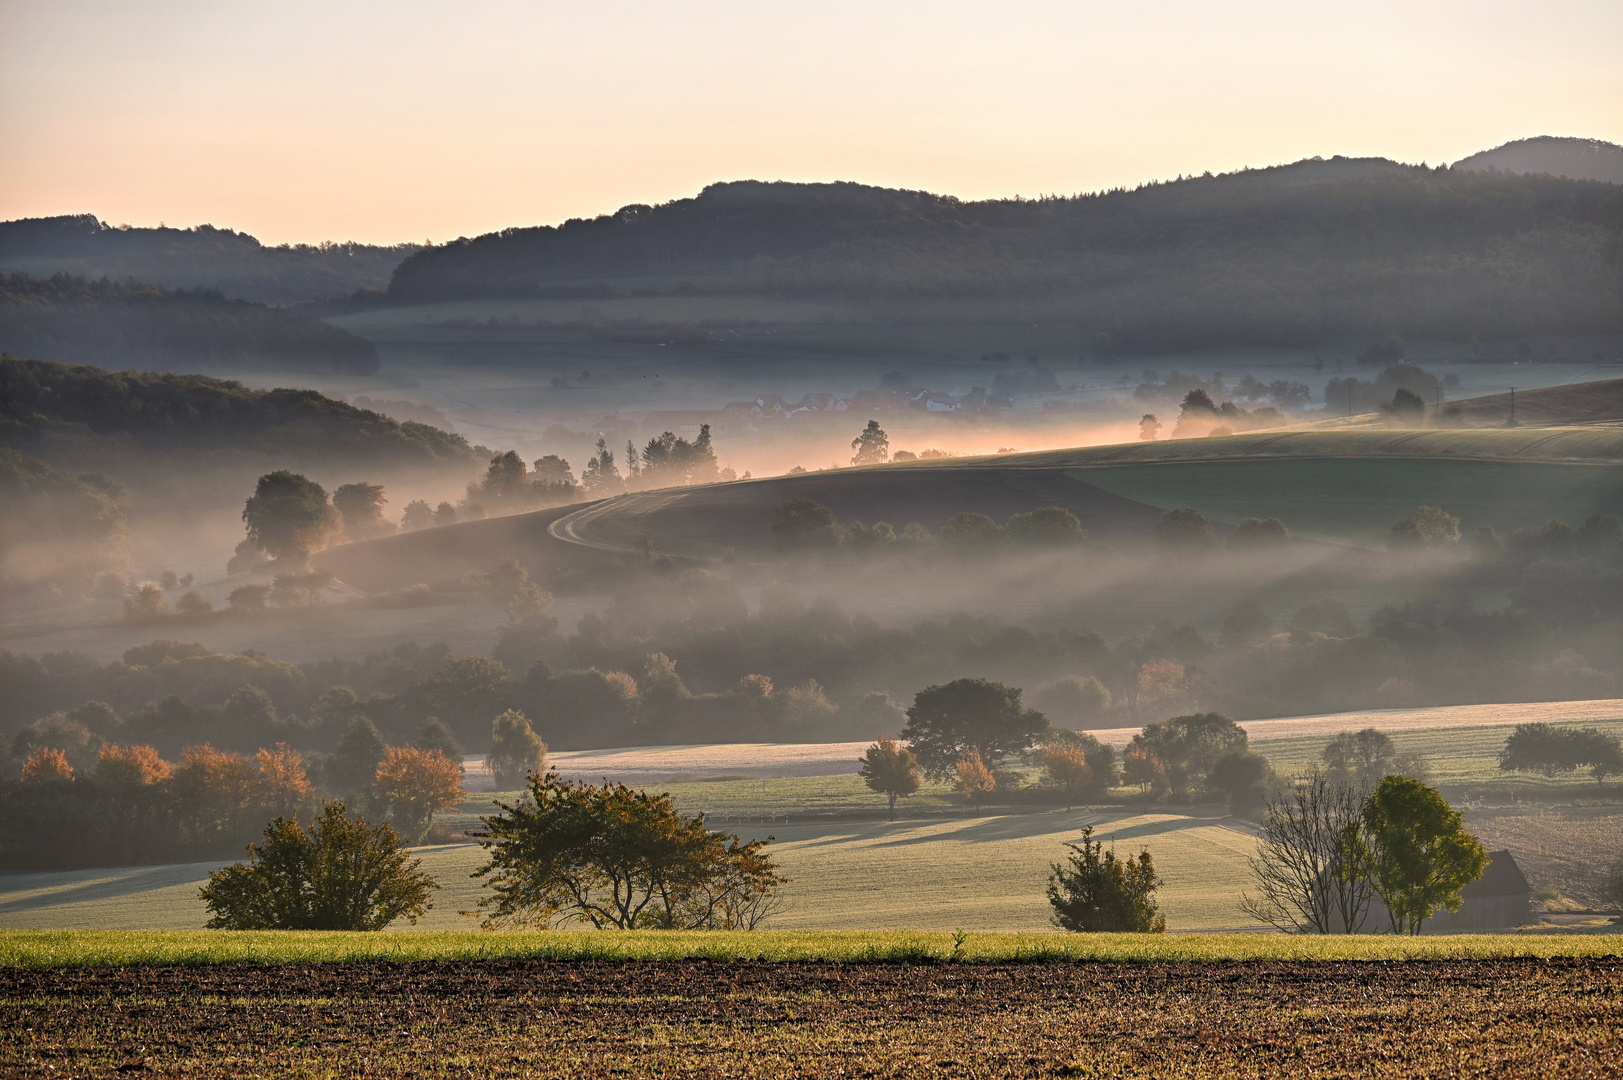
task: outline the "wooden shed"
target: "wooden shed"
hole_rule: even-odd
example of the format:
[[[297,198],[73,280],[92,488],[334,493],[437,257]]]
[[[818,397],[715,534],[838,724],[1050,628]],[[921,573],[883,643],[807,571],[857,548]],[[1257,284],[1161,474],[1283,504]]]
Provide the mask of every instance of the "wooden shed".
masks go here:
[[[1422,924],[1422,933],[1458,933],[1514,927],[1527,921],[1531,913],[1531,887],[1509,850],[1489,851],[1490,863],[1482,877],[1462,890],[1462,904],[1458,912],[1441,910]]]

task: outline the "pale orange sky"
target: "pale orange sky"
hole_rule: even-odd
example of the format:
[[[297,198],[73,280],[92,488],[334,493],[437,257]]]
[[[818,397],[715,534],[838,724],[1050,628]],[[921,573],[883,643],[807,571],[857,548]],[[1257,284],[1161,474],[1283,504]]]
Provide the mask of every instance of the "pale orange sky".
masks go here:
[[[1531,134],[1579,135],[1623,142],[1623,4],[1617,0],[1274,2],[1127,0],[981,4],[951,2],[657,3],[183,2],[0,0],[0,218],[91,212],[112,223],[233,226],[268,241],[435,241],[689,196],[710,182],[732,179],[851,180],[977,197],[1073,192],[1338,153],[1440,163]]]

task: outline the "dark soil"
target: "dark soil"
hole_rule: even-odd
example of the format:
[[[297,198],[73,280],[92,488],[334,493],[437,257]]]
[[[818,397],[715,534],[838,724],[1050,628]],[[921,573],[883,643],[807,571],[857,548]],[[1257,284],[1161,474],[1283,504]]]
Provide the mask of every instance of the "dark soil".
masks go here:
[[[1623,1059],[1623,959],[1477,962],[939,965],[472,962],[0,971],[0,1074],[7,1076],[785,1076],[1364,1076],[1616,1077]]]

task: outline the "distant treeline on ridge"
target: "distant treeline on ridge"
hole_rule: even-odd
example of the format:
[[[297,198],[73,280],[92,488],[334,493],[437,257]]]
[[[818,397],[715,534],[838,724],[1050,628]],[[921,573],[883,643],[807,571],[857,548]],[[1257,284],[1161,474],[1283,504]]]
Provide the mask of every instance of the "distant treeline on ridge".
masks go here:
[[[359,290],[385,288],[396,264],[419,247],[412,244],[379,246],[350,243],[334,243],[267,246],[248,234],[204,224],[191,229],[112,226],[89,214],[16,220],[0,223],[0,271],[26,272],[41,278],[57,273],[122,281],[131,278],[177,289],[210,289],[229,297],[276,305],[287,305],[349,295]]]
[[[379,360],[372,344],[342,329],[292,311],[225,297],[218,292],[175,290],[130,281],[121,283],[58,274],[45,280],[12,273],[0,277],[0,351],[64,362],[153,367],[164,371],[180,364],[217,370],[277,370],[357,374],[375,374]]]
[[[515,228],[417,251],[398,267],[388,290],[395,304],[482,297],[585,296],[639,290],[738,293],[859,303],[898,315],[967,319],[1047,318],[1086,328],[1099,355],[1235,343],[1307,345],[1333,335],[1397,333],[1467,340],[1503,339],[1534,332],[1590,333],[1623,330],[1623,187],[1604,183],[1403,165],[1384,160],[1336,158],[1074,197],[966,202],[951,197],[859,185],[742,182],[711,185],[696,197],[553,226]]]

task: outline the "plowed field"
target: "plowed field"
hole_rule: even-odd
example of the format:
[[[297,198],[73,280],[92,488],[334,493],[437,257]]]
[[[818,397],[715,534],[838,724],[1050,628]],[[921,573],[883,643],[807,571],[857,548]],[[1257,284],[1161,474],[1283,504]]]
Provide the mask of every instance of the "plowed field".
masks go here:
[[[1614,1076],[1623,1046],[1623,959],[1353,963],[927,964],[598,963],[474,962],[85,969],[0,972],[0,1073],[22,1077],[81,1075],[212,1076],[812,1076],[1141,1077]]]

